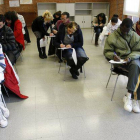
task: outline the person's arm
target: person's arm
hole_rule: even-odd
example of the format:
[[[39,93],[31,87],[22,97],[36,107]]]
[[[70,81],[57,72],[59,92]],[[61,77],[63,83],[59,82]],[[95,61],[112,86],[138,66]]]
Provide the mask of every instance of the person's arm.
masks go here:
[[[140,36],[138,35],[134,32],[133,33],[133,39],[132,39],[134,43],[132,47],[132,52],[127,56],[132,60],[139,59],[140,57]]]
[[[15,38],[13,32],[11,28],[10,27],[6,33],[6,42],[4,41],[0,44],[2,44],[3,52],[10,51],[12,51],[16,49],[16,48]]]
[[[104,52],[105,57],[111,60],[114,60],[114,51],[115,53],[114,49],[113,44],[110,43],[110,38],[111,40],[110,35],[106,40],[104,50],[103,54]]]
[[[56,48],[60,48],[60,45],[62,40],[60,40],[60,36],[61,32],[58,32],[56,35],[55,39],[54,40],[54,45]]]
[[[98,26],[98,21],[97,17],[94,17],[93,20],[93,26]]]
[[[73,48],[76,47],[82,47],[83,45],[83,35],[81,29],[79,27],[78,31],[79,29],[78,33],[78,37],[77,35],[78,39],[78,42],[75,42],[74,40],[74,42],[70,44]]]

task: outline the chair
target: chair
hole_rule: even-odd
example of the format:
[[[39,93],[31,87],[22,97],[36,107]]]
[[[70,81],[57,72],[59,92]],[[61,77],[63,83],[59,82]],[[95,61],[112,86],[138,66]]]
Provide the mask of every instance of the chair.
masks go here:
[[[128,76],[128,71],[127,70],[120,67],[113,67],[113,64],[111,64],[111,70],[110,68],[111,72],[107,82],[106,87],[106,89],[110,80],[111,76],[112,75],[117,75],[117,76],[114,87],[111,99],[112,102],[115,91],[118,79],[118,78],[120,75],[127,76]]]
[[[96,16],[93,17],[93,21],[91,21],[91,29],[93,29],[93,35],[92,35],[91,43],[92,43],[94,37],[94,35],[96,32],[95,33],[94,26],[93,26],[93,22],[96,17]],[[108,24],[108,17],[106,16],[106,23],[105,23],[105,27]],[[92,30],[91,31],[92,31]]]
[[[65,81],[66,74],[66,70],[68,66],[67,63],[66,59],[63,57],[62,58],[62,53],[64,50],[65,49],[57,48],[61,50],[61,58],[62,62],[60,60],[60,63],[58,73],[60,72],[61,64],[63,62],[65,63],[65,68],[64,81]],[[84,65],[82,66],[83,68],[84,72],[84,76],[86,79],[86,75]],[[81,74],[83,72],[81,67],[80,70]]]

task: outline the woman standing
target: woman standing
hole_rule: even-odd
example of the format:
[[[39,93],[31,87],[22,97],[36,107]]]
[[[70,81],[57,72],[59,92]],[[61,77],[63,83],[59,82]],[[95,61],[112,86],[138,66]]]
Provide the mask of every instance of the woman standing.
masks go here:
[[[40,48],[40,39],[44,39],[43,40],[45,39],[45,35],[48,36],[53,36],[53,33],[52,33],[48,33],[47,31],[49,27],[51,28],[51,32],[52,32],[52,29],[51,22],[53,19],[53,17],[51,13],[47,10],[42,14],[44,15],[40,16],[39,16],[33,21],[32,26],[32,30],[35,35],[37,39],[37,44],[39,55],[40,58],[42,59],[47,58],[45,47]]]
[[[104,26],[106,23],[106,18],[104,13],[102,13],[98,14],[95,18],[94,16],[93,23],[94,29],[96,34],[95,39],[95,44],[97,47],[98,44],[98,40],[99,36],[102,31]]]

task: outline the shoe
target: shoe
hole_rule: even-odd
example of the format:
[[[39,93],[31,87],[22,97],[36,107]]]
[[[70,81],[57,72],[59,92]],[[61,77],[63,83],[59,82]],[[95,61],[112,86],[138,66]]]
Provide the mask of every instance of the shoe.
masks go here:
[[[47,58],[47,55],[45,54],[42,55],[44,56],[42,57]]]
[[[78,77],[80,75],[78,71],[79,70],[75,71],[75,73]]]
[[[71,73],[73,79],[78,79],[78,78],[75,73],[72,69],[70,69],[70,73]]]
[[[7,118],[9,117],[10,113],[8,109],[4,107],[4,105],[1,101],[0,103],[0,108],[4,117]]]
[[[132,101],[129,95],[128,97],[126,96],[125,95],[123,99],[124,105],[124,109],[129,112],[133,111],[132,110]]]
[[[44,56],[41,54],[39,54],[39,57],[42,59],[44,59]]]
[[[3,115],[1,109],[0,110],[0,127],[4,128],[5,127],[8,125],[8,121],[7,120]]]
[[[137,100],[133,100],[132,103],[132,108],[133,112],[138,113],[140,113],[140,111],[139,104]]]

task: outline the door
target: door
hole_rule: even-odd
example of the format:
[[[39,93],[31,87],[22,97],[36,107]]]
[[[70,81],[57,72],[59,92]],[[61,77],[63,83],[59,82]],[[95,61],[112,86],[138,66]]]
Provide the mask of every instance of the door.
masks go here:
[[[83,16],[75,16],[75,22],[81,27],[79,28],[84,28],[83,24],[84,20],[83,21]]]
[[[84,28],[91,28],[91,16],[84,16],[83,20],[84,19],[84,21],[83,21],[84,23]]]
[[[57,3],[56,7],[56,11],[66,12],[65,11],[65,3]]]
[[[71,15],[69,16],[75,16],[75,4],[73,3],[67,3],[65,4],[66,8],[65,6],[66,10],[65,8],[66,12],[67,12]]]

